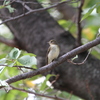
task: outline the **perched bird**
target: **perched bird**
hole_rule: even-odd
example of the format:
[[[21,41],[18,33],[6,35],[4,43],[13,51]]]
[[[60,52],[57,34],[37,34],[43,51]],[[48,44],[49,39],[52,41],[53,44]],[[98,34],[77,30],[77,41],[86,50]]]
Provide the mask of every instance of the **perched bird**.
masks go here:
[[[51,62],[59,56],[60,50],[60,49],[56,41],[55,40],[51,40],[48,42],[50,46],[48,49],[47,60],[47,64],[51,63]]]

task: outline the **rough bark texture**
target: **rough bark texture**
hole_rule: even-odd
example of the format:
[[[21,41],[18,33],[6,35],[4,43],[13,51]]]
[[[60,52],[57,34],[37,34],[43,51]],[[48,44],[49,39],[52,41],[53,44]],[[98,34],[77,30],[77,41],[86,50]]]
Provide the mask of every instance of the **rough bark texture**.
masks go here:
[[[60,46],[61,50],[61,55],[71,50],[74,46],[75,40],[69,32],[66,32],[60,25],[59,27],[58,23],[45,11],[36,13],[29,14],[29,15],[19,19],[6,23],[6,24],[12,32],[14,35],[16,41],[22,49],[23,49],[29,52],[33,53],[37,55],[38,63],[38,67],[45,65],[45,59],[46,53],[48,46],[48,41],[53,38],[57,40]],[[74,94],[78,96],[87,100],[92,100],[94,97],[94,100],[100,100],[100,60],[97,59],[92,56],[89,56],[89,57],[85,64],[81,65],[80,66],[69,63],[67,61],[56,68],[52,71],[52,73],[59,74],[60,76],[57,81],[54,85],[55,89],[57,89],[70,92],[73,91],[73,95]],[[16,8],[15,14],[13,15],[18,15],[22,13],[23,13],[23,6],[22,8],[21,4],[15,3],[14,2],[12,6]],[[7,16],[11,16],[11,14],[9,14],[8,10],[2,9],[0,12],[4,18]],[[81,54],[80,53],[78,60],[78,62],[80,62],[85,58],[87,53],[85,52]],[[38,5],[34,5],[32,4],[29,6],[33,9],[39,8],[42,6]],[[31,1],[36,1],[34,0],[30,0]],[[28,0],[26,0],[26,1],[30,1]]]

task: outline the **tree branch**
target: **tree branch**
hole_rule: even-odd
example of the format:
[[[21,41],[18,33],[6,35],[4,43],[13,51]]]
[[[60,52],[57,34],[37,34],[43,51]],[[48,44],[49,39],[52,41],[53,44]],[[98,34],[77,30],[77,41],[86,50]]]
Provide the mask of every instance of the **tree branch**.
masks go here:
[[[57,60],[59,61],[55,61],[38,69],[34,71],[32,71],[25,73],[12,77],[11,78],[6,80],[7,83],[10,84],[17,81],[28,78],[32,77],[36,75],[42,74],[56,67],[60,64],[66,61],[68,60],[66,59],[69,59],[80,53],[81,53],[99,44],[100,44],[100,37],[99,37],[94,40],[86,44],[72,50],[62,56]]]
[[[14,66],[12,67],[22,68],[34,70],[37,70],[34,68],[32,68],[24,66]],[[8,67],[8,65],[1,65],[0,63],[0,66],[4,66]]]
[[[81,20],[82,9],[84,2],[84,0],[80,0],[80,5],[78,9],[77,22],[77,35],[76,46],[78,46],[82,45],[81,38],[82,31]]]
[[[20,0],[18,0],[15,2],[21,3],[23,6],[25,8],[29,11],[33,10],[28,6],[27,6],[25,2]]]
[[[31,91],[27,90],[14,87],[10,85],[11,88],[15,90],[17,90],[28,93],[33,94],[37,96],[39,96],[49,98],[57,100],[65,100],[65,99],[60,97],[47,95],[46,94],[42,94]],[[66,100],[68,100],[67,98]]]
[[[0,25],[7,22],[15,20],[30,14],[32,13],[44,11],[49,9],[52,8],[62,5],[62,4],[72,2],[70,0],[66,0],[68,1],[59,2],[55,4],[50,6],[51,7],[41,8],[33,10],[30,9],[29,11],[23,14],[19,15],[15,17],[11,17],[10,19],[5,20],[0,23]]]
[[[0,37],[0,42],[1,42],[9,46],[14,47],[20,48],[16,41],[13,39],[14,40],[10,40],[1,36]]]

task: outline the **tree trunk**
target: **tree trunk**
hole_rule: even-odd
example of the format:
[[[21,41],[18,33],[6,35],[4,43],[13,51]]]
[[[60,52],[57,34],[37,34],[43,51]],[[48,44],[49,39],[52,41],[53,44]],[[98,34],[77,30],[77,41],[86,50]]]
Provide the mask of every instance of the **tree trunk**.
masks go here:
[[[61,55],[71,50],[74,46],[75,40],[71,34],[63,29],[48,13],[47,11],[41,11],[43,12],[38,12],[32,13],[19,19],[8,22],[6,24],[9,28],[14,36],[14,37],[16,41],[22,49],[27,50],[25,51],[33,53],[37,55],[38,63],[38,67],[43,67],[41,66],[45,65],[45,59],[48,46],[48,44],[47,42],[51,39],[56,39],[61,49]],[[74,65],[68,62],[67,61],[56,68],[51,72],[60,75],[57,81],[53,84],[56,90],[57,89],[58,89],[62,91],[72,92],[73,90],[73,94],[74,94],[82,98],[88,100],[92,100],[94,97],[94,100],[100,100],[100,60],[99,60],[94,57],[90,55],[88,59],[85,64],[81,65]],[[13,3],[12,6],[16,9],[14,13],[15,14],[10,14],[7,9],[4,9],[0,10],[1,15],[3,16],[2,20],[5,20],[5,17],[10,16],[16,16],[20,14],[24,13],[22,5],[18,3]],[[87,53],[85,52],[80,54],[79,55],[78,62],[81,62],[86,57]],[[30,9],[36,9],[41,8],[41,5],[34,4],[30,4],[28,5],[32,8]],[[25,0],[28,1],[37,2],[34,0]]]

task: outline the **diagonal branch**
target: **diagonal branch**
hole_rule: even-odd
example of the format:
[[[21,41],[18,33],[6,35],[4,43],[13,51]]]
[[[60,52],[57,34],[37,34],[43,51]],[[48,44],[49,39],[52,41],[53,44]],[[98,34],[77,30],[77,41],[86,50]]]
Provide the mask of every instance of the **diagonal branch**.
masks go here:
[[[65,100],[65,99],[60,97],[47,95],[46,94],[42,94],[38,93],[28,90],[17,88],[10,85],[11,88],[15,90],[17,90],[28,93],[33,94],[35,95],[44,97],[49,98],[56,100]],[[68,100],[67,98],[66,100]]]
[[[1,36],[0,37],[0,42],[1,42],[7,45],[12,47],[16,47],[19,48],[19,47],[17,43],[14,39],[10,40]]]
[[[15,17],[11,17],[10,19],[5,20],[0,23],[0,25],[7,22],[18,19],[27,15],[31,14],[32,13],[44,11],[49,9],[52,8],[62,5],[62,4],[72,2],[70,0],[66,0],[68,1],[59,2],[55,4],[45,8],[41,8],[33,10],[30,9],[29,11],[23,14],[19,15]]]
[[[99,44],[100,44],[100,37],[99,37],[94,40],[86,44],[74,49],[60,57],[58,60],[59,61],[55,61],[38,69],[34,71],[32,71],[25,73],[12,77],[11,78],[6,80],[7,83],[10,84],[17,81],[21,81],[20,80],[32,77],[36,75],[42,74],[56,67],[62,63],[66,61],[68,60],[66,59],[69,59],[80,53],[81,53]]]
[[[18,0],[15,2],[21,3],[23,6],[25,8],[29,11],[33,10],[28,6],[27,6],[25,2],[20,0]]]

